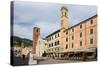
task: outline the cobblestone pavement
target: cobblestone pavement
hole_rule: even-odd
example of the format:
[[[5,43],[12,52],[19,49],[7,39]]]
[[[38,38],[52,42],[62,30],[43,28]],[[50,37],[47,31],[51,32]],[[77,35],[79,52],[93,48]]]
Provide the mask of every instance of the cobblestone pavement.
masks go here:
[[[38,61],[38,64],[51,64],[64,63],[72,63],[76,62],[80,62],[82,61],[72,60],[58,60],[52,59],[48,59],[46,60]]]

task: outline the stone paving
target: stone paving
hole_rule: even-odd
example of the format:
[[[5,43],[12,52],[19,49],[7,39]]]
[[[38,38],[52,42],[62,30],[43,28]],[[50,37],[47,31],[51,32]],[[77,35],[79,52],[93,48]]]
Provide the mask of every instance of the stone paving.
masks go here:
[[[60,60],[50,59],[46,59],[48,60],[38,61],[38,64],[51,64],[64,63],[72,63],[76,62],[80,62],[82,61],[72,60]]]

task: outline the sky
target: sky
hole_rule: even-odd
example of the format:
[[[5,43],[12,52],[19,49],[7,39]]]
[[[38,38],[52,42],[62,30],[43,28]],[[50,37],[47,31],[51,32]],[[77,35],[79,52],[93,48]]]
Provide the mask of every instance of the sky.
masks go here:
[[[60,29],[61,20],[60,15],[60,10],[62,6],[63,6],[67,7],[68,11],[68,21],[69,27],[70,27],[84,20],[97,14],[97,8],[96,6],[80,5],[64,4],[51,3],[35,2],[18,1],[17,1],[14,1],[14,13],[13,15],[14,19],[13,20],[14,26],[13,30],[14,28],[14,36],[18,36],[24,38],[26,38],[32,40],[33,34],[32,36],[33,32],[33,28],[35,27],[39,27],[40,29],[40,33],[42,38],[43,38],[53,32],[59,29]]]

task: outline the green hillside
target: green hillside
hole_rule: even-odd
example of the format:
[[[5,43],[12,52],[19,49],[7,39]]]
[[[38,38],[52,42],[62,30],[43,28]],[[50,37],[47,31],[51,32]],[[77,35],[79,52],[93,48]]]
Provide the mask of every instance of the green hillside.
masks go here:
[[[23,38],[16,36],[11,36],[11,46],[15,46],[16,45],[17,46],[21,46],[23,44],[25,46],[32,46],[32,40],[26,39],[27,38]]]

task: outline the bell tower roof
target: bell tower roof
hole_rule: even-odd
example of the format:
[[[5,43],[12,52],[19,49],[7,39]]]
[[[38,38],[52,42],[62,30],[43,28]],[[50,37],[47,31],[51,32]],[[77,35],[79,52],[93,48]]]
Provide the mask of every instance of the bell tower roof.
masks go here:
[[[62,6],[61,9],[61,28],[63,29],[67,29],[68,27],[68,9],[64,6]]]
[[[61,10],[66,9],[64,10],[68,11],[67,7],[63,6],[62,5]]]

